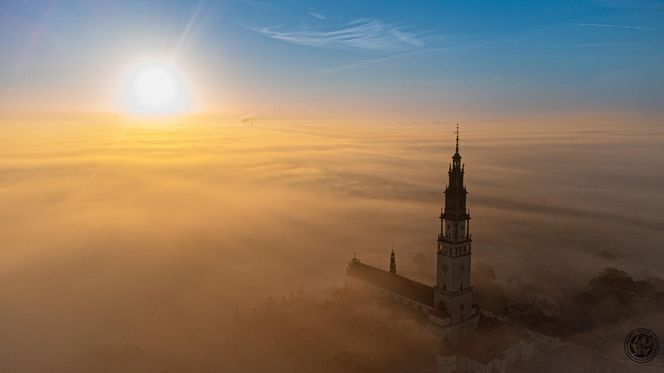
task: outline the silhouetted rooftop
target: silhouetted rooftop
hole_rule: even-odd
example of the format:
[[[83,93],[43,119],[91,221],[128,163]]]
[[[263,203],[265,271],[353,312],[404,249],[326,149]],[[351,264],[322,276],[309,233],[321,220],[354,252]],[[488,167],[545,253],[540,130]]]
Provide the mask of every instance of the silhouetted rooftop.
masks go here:
[[[422,304],[433,307],[434,292],[432,287],[386,271],[362,263],[358,260],[354,259],[350,264],[347,270],[347,274],[355,278],[413,300]]]

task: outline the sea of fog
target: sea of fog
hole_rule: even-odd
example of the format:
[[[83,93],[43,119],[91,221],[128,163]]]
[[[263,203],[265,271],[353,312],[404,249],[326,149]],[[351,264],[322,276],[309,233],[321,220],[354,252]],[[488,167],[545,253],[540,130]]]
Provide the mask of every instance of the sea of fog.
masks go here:
[[[390,250],[395,249],[399,273],[432,284],[434,280],[435,246],[447,170],[454,147],[454,124],[366,125],[319,125],[315,123],[218,123],[211,121],[160,124],[144,124],[122,120],[109,123],[86,122],[24,123],[0,127],[0,368],[45,371],[49,366],[104,356],[127,345],[137,345],[152,353],[199,353],[201,344],[224,333],[224,324],[235,309],[249,310],[269,297],[277,298],[302,288],[311,294],[325,294],[326,289],[343,284],[345,266],[354,253],[364,262],[387,268]],[[550,123],[475,122],[462,125],[461,146],[469,198],[474,266],[491,266],[498,280],[532,292],[558,296],[584,284],[606,266],[621,268],[636,277],[664,276],[664,195],[664,130],[631,124],[566,126]]]

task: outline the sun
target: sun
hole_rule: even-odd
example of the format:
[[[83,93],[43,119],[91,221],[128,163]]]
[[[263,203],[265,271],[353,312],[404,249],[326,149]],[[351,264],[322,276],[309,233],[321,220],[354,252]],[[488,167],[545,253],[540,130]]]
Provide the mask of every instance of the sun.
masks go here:
[[[173,63],[151,63],[141,65],[137,67],[130,72],[125,80],[123,92],[124,109],[134,114],[162,115],[167,114],[176,114],[181,113],[186,110],[187,106],[186,93],[181,74]]]

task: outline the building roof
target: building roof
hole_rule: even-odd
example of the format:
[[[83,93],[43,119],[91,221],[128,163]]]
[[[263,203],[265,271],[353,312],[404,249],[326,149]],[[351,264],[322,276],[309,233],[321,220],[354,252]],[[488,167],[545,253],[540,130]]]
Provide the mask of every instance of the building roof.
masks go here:
[[[391,273],[363,263],[354,258],[349,264],[347,271],[347,275],[413,300],[422,304],[433,307],[434,292],[432,287],[409,279],[401,276],[395,273]]]
[[[503,359],[505,356],[505,352],[518,343],[529,339],[527,333],[521,329],[500,321],[487,318],[481,318],[478,326],[467,340],[463,347],[459,353],[468,358],[486,365],[494,359],[498,358]]]

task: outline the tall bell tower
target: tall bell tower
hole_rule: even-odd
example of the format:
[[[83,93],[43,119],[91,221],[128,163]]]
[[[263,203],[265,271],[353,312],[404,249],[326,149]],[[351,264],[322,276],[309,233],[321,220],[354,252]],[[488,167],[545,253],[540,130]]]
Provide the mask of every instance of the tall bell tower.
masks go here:
[[[464,184],[464,167],[461,163],[461,156],[459,152],[459,131],[457,123],[456,136],[456,149],[448,172],[449,182],[445,191],[445,204],[440,216],[441,228],[437,242],[437,270],[436,285],[434,289],[434,305],[436,310],[445,311],[451,319],[452,325],[472,318],[475,313],[472,307],[471,262],[471,236],[469,232],[470,216],[469,211],[466,207],[467,190]]]

